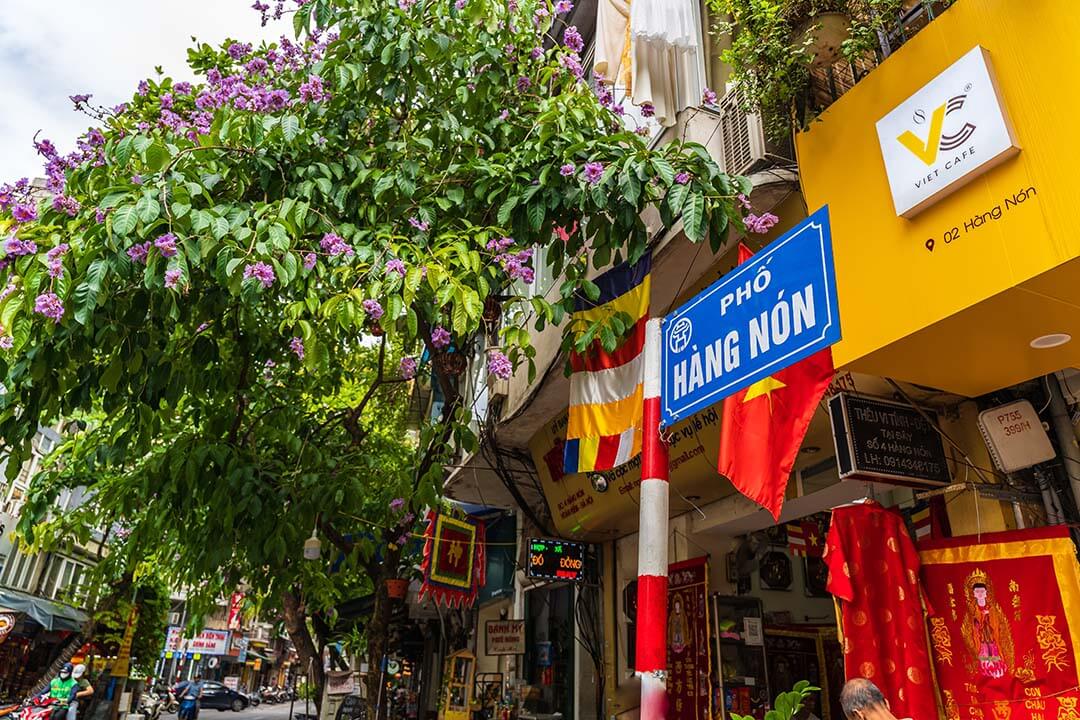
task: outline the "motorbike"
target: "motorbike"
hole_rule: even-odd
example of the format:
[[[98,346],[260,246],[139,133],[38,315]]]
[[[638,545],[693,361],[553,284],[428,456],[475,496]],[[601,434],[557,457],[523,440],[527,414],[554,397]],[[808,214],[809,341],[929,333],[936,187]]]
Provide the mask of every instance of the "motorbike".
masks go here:
[[[58,703],[56,699],[47,697],[33,696],[24,701],[20,709],[19,720],[48,720],[53,709]]]
[[[162,706],[162,711],[170,713],[174,713],[178,712],[179,706],[179,702],[171,688],[155,689],[153,693],[159,700]]]
[[[164,704],[162,699],[157,695],[151,692],[144,692],[139,699],[138,712],[144,715],[147,720],[159,720]]]

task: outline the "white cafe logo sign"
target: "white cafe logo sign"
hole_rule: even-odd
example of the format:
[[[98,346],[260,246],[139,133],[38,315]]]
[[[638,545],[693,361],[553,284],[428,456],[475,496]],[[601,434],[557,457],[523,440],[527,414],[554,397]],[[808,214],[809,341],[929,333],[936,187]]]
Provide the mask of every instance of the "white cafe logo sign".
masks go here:
[[[909,218],[1019,152],[1020,148],[1003,106],[987,51],[978,45],[876,123],[876,128],[897,215]]]

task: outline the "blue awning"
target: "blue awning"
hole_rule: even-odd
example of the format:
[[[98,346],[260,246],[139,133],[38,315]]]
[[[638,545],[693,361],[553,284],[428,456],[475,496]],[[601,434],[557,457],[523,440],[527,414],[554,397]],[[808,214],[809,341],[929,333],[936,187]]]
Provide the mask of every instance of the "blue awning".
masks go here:
[[[84,612],[64,604],[6,588],[0,588],[0,608],[23,613],[49,631],[81,631],[88,618]]]

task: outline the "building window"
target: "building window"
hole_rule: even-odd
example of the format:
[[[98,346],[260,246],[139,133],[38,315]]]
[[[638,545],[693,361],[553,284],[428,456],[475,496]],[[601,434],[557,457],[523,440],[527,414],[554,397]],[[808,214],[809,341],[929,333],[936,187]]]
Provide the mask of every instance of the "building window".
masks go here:
[[[42,589],[42,594],[51,599],[76,602],[81,601],[83,593],[81,582],[88,566],[73,559],[58,555],[52,555],[50,561],[47,579]]]
[[[29,591],[34,577],[39,558],[38,554],[32,555],[26,555],[16,549],[11,557],[5,584],[17,590]]]

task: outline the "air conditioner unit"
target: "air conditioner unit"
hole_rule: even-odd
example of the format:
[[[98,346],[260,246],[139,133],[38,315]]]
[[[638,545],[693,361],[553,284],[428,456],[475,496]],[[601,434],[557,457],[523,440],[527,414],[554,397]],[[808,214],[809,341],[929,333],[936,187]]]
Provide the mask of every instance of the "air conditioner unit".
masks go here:
[[[743,106],[741,93],[736,86],[731,86],[719,103],[722,162],[723,168],[728,174],[747,175],[763,167],[783,162],[792,162],[793,154],[789,143],[776,144],[768,141],[765,135],[761,117],[754,113],[748,113]]]
[[[488,396],[488,401],[489,407],[508,400],[510,381],[509,379],[501,379],[490,373],[487,374]]]

